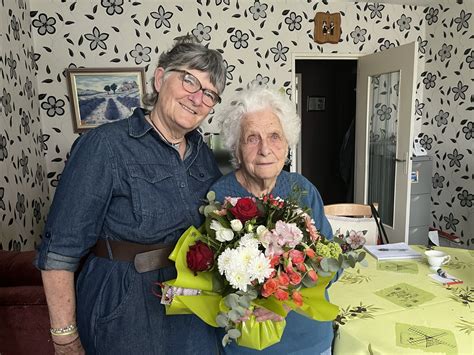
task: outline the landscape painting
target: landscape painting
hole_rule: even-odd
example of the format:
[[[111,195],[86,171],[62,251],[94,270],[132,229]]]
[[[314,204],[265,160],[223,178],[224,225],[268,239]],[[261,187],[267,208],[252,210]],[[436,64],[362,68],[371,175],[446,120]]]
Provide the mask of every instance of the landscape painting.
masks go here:
[[[136,107],[140,107],[144,93],[145,83],[145,72],[144,68],[74,68],[68,70],[68,77],[70,96],[73,112],[75,131],[80,132],[106,123],[128,118]]]

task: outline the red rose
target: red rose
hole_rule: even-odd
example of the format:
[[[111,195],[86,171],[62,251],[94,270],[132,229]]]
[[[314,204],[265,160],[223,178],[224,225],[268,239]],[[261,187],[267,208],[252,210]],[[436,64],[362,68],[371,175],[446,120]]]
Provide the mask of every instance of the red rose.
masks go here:
[[[235,206],[229,209],[233,215],[243,223],[259,215],[259,214],[256,202],[251,198],[240,198],[237,202]]]
[[[214,254],[211,248],[206,244],[201,241],[197,241],[194,245],[190,246],[188,251],[186,255],[187,264],[189,269],[195,272],[209,270],[213,266],[214,262]]]

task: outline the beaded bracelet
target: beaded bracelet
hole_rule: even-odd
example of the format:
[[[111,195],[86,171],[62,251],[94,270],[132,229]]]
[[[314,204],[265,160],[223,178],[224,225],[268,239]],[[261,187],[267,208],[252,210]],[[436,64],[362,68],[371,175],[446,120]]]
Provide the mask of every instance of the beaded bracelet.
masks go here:
[[[73,334],[77,332],[77,326],[74,324],[70,324],[65,327],[61,328],[50,328],[50,333],[55,336],[64,336]]]

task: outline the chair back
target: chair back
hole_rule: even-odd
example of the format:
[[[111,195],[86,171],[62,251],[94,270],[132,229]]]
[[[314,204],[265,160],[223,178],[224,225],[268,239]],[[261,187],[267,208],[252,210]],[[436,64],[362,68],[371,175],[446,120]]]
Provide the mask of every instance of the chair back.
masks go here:
[[[343,203],[339,204],[333,204],[324,206],[324,211],[326,215],[336,216],[355,217],[372,217],[372,213],[370,205],[359,204],[349,203]],[[377,208],[377,205],[374,206]]]
[[[324,206],[324,212],[335,234],[344,237],[348,236],[351,232],[362,233],[365,239],[367,245],[376,245],[378,241],[378,230],[377,225],[372,213],[370,205],[350,203],[343,203],[339,204],[333,204]],[[379,205],[374,203],[374,206],[377,210]]]

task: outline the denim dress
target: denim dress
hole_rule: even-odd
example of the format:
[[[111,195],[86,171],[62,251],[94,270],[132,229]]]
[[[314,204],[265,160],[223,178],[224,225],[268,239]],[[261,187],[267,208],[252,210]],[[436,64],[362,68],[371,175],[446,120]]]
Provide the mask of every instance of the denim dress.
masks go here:
[[[237,354],[242,355],[246,354],[297,355],[310,355],[329,354],[333,337],[332,321],[321,322],[316,321],[292,311],[286,316],[286,326],[280,342],[260,351],[238,346],[232,343],[221,349],[222,354],[232,355]],[[316,228],[325,236],[332,240],[332,229],[324,213],[322,200],[318,191],[306,178],[299,174],[282,171],[277,178],[275,186],[271,193],[276,197],[289,198],[293,187],[297,186],[307,193],[299,198],[299,206],[311,208]],[[251,195],[237,180],[234,173],[230,173],[217,181],[211,188],[216,194],[216,201],[223,201],[225,197],[246,197]],[[219,345],[224,334],[222,328],[217,328]]]
[[[82,344],[88,354],[207,354],[218,353],[215,330],[193,315],[166,316],[159,298],[154,295],[154,291],[159,291],[158,283],[177,277],[175,267],[169,267],[139,274],[135,269],[133,263],[100,258],[88,253],[99,239],[121,240],[143,244],[172,243],[191,225],[199,226],[203,221],[198,209],[211,184],[221,175],[212,154],[196,130],[187,135],[188,148],[184,161],[173,147],[162,140],[145,119],[145,111],[137,109],[130,118],[101,126],[82,135],[74,144],[68,161],[61,177],[48,218],[36,262],[37,267],[44,270],[54,269],[76,271],[81,260],[86,258],[78,274],[76,291],[77,307],[77,322]]]

